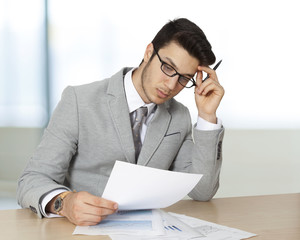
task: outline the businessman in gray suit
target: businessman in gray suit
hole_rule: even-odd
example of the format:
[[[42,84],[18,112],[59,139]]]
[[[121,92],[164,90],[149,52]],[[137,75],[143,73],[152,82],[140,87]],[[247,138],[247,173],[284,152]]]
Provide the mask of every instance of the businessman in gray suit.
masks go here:
[[[75,225],[94,225],[118,209],[118,204],[101,197],[104,189],[116,160],[167,170],[203,174],[202,179],[188,195],[196,200],[207,201],[213,197],[219,187],[219,177],[222,159],[221,148],[224,131],[221,122],[216,115],[216,111],[224,94],[224,89],[219,83],[216,73],[208,66],[216,62],[210,44],[199,27],[187,19],[178,19],[169,22],[159,31],[151,43],[147,45],[142,62],[137,68],[124,68],[110,78],[80,86],[66,88],[59,103],[52,116],[41,141],[19,180],[18,192],[17,192],[19,204],[25,208],[29,208],[40,217],[66,216]],[[198,112],[198,121],[193,127],[188,109],[173,98],[182,90],[191,86]],[[146,108],[137,139],[133,136],[132,129],[140,107]],[[209,78],[203,82],[203,73],[207,73]],[[140,147],[135,145],[136,140],[140,142]]]

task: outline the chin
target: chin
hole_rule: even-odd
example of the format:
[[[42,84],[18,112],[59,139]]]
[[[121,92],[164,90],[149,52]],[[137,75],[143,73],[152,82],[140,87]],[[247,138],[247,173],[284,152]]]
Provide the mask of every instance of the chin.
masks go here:
[[[152,102],[158,105],[165,103],[168,99],[169,101],[169,98],[161,99],[163,98],[157,98],[152,101]]]
[[[153,103],[159,105],[159,104],[163,104],[165,102],[170,99],[170,97],[164,98],[162,98],[155,94],[150,94],[145,91],[145,94],[147,99],[149,103]]]

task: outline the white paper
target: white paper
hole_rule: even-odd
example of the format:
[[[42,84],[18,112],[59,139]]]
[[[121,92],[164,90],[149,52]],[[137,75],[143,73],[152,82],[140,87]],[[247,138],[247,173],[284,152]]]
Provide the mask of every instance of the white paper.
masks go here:
[[[199,232],[195,230],[191,227],[182,221],[181,221],[177,218],[163,211],[161,211],[161,215],[162,217],[165,230],[166,234],[165,236],[169,238],[172,237],[180,237],[180,239],[195,239],[200,237],[204,237],[204,235]]]
[[[228,227],[210,222],[191,217],[179,214],[173,213],[168,213],[175,217],[179,220],[185,223],[191,227],[205,236],[207,238],[201,238],[201,240],[207,239],[214,240],[235,240],[251,238],[252,237],[257,235],[252,233],[247,232],[237,229]]]
[[[136,211],[120,211],[114,214],[109,216],[98,224],[93,226],[77,226],[72,234],[97,235],[111,235],[115,234],[138,235],[145,235],[149,236],[160,235],[164,235],[165,233],[160,212],[159,210],[140,210]]]
[[[162,218],[162,223],[164,227],[165,231],[165,235],[155,236],[151,236],[144,234],[143,236],[129,235],[110,235],[111,240],[152,240],[156,239],[179,240],[198,239],[201,237],[206,237],[183,222],[179,220],[175,217],[161,210],[160,209],[160,213]]]
[[[164,227],[170,229],[165,231],[165,236],[152,236],[146,235],[142,236],[124,235],[110,235],[111,240],[163,240],[161,239],[168,240],[237,240],[250,238],[257,235],[252,233],[239,230],[240,229],[231,228],[213,223],[205,221],[195,218],[173,213],[164,213],[165,214],[161,214],[163,221]]]
[[[119,210],[155,209],[168,207],[185,197],[195,186],[200,180],[202,176],[201,174],[197,174],[183,173],[157,169],[128,163],[119,161],[116,161],[105,189],[102,196],[103,198],[117,202],[119,206]]]

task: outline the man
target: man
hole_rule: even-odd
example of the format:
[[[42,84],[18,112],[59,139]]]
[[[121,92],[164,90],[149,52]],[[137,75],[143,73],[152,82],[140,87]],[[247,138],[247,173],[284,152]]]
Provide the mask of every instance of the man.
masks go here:
[[[208,67],[215,62],[215,57],[203,32],[198,26],[186,19],[177,19],[166,24],[147,47],[141,65],[136,69],[125,68],[108,79],[80,86],[66,88],[45,132],[41,142],[19,180],[18,199],[21,206],[33,210],[39,217],[65,216],[76,225],[94,225],[117,210],[118,204],[101,197],[115,161],[119,160],[155,168],[177,171],[203,174],[202,179],[189,194],[194,200],[209,201],[218,189],[221,164],[221,146],[224,130],[216,116],[216,111],[224,94],[224,90],[218,81],[215,71]],[[198,111],[198,120],[196,126],[192,127],[188,109],[172,98],[185,88],[195,86],[195,100]],[[146,107],[145,117],[136,137],[131,128],[135,128],[134,119],[138,117],[140,107]],[[210,77],[202,83],[204,72]],[[134,145],[139,142],[142,146]]]

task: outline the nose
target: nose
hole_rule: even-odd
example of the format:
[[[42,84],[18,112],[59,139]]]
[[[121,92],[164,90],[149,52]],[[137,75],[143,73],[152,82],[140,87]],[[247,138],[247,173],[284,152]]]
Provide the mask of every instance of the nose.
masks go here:
[[[175,77],[167,77],[165,81],[165,85],[169,88],[167,89],[173,90],[176,86],[178,82],[178,76],[173,76]]]

